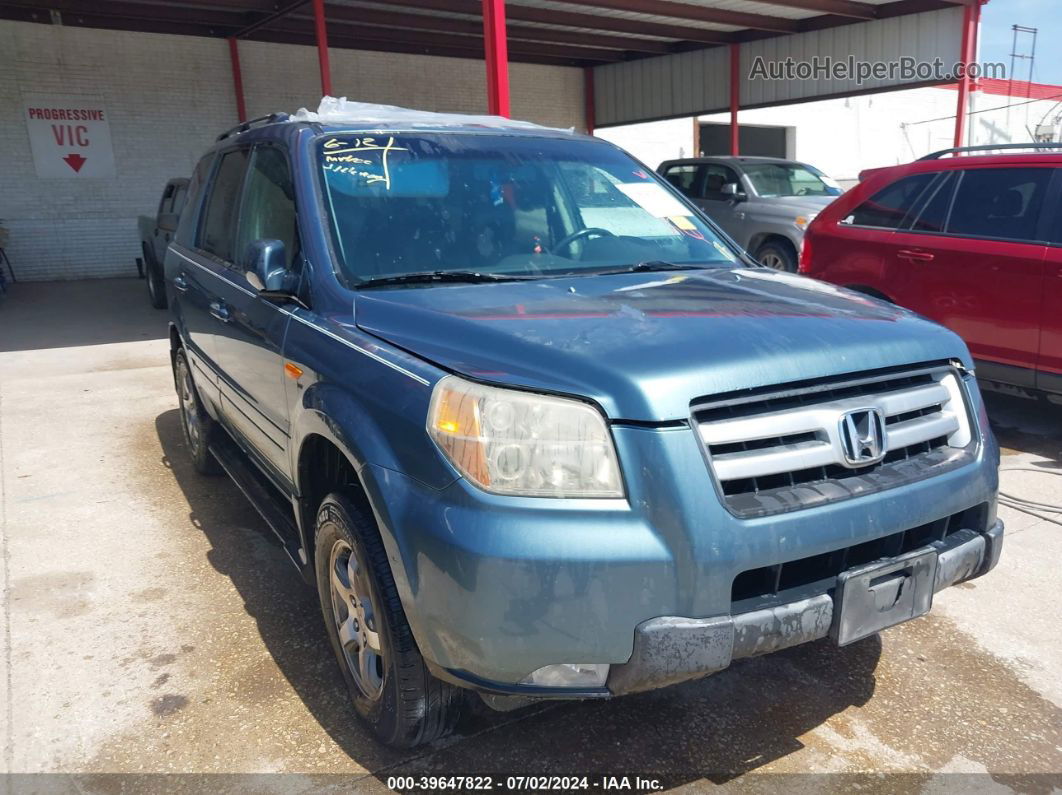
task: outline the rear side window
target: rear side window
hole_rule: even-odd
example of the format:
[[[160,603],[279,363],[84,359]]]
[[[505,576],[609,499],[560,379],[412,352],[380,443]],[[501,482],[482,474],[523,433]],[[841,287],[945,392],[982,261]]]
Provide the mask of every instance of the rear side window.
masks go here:
[[[935,177],[936,173],[923,173],[905,177],[889,185],[858,206],[843,222],[852,225],[894,229],[899,227],[909,212]]]
[[[954,171],[941,174],[925,192],[924,198],[912,221],[904,227],[912,230],[933,233],[943,233],[952,204],[959,172]]]
[[[697,197],[700,187],[699,182],[700,166],[695,164],[669,166],[664,176],[672,185],[686,195],[692,197]]]
[[[286,157],[280,149],[272,146],[259,146],[254,151],[243,195],[238,234],[233,250],[235,261],[242,267],[247,267],[246,252],[251,243],[263,239],[277,239],[284,243],[288,266],[292,263],[297,249],[296,217],[293,185]]]
[[[968,170],[963,172],[947,227],[948,233],[980,238],[995,238],[1033,242],[1037,240],[1037,226],[1052,170],[1047,168],[985,168]]]
[[[200,248],[226,262],[231,262],[233,258],[233,247],[234,229],[240,191],[247,163],[248,155],[247,150],[235,150],[223,154],[205,206],[199,241]]]

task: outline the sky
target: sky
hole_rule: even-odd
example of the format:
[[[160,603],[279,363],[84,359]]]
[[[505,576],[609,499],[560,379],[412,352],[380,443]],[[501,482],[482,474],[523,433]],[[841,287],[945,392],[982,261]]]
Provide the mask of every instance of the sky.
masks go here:
[[[1034,82],[1062,85],[1062,55],[1058,48],[1058,43],[1062,38],[1062,0],[990,0],[982,9],[980,61],[1003,62],[1009,70],[1013,39],[1012,24],[1038,28],[1033,76]],[[1014,79],[1028,79],[1028,62],[1016,58]],[[1019,33],[1018,53],[1028,53],[1032,37]]]

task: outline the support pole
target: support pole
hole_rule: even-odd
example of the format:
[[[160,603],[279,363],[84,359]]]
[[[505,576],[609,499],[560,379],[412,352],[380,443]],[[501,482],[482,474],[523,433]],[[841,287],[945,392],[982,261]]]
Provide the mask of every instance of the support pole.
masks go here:
[[[740,44],[733,42],[730,46],[730,155],[735,156],[740,154],[738,114],[740,102]]]
[[[332,90],[325,15],[324,0],[313,0],[313,6],[315,30],[319,61],[322,96],[332,96]]]
[[[238,48],[238,40],[234,37],[228,37],[228,41],[234,87],[235,97],[238,119],[241,123],[248,119],[247,118],[240,60]]]
[[[491,115],[510,116],[510,101],[505,9],[504,0],[482,0],[484,32],[484,42],[487,77],[488,111]]]
[[[963,71],[958,82],[957,103],[954,137],[954,147],[963,147],[966,125],[969,96],[972,80],[968,73],[968,67],[976,59],[977,36],[980,22],[981,4],[979,0],[973,4],[964,6],[962,27],[961,31],[962,37],[960,48],[960,60],[963,65]]]
[[[596,121],[595,114],[595,95],[594,72],[593,67],[584,67],[584,96],[585,108],[584,113],[586,130],[588,135],[593,135]]]

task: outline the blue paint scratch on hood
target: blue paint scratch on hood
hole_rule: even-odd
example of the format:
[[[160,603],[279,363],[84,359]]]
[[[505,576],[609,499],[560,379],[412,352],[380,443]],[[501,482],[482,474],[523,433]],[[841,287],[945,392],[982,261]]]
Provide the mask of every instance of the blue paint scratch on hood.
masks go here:
[[[364,291],[355,300],[358,327],[454,372],[489,382],[581,396],[597,401],[612,419],[663,421],[687,418],[692,399],[744,389],[878,368],[957,358],[972,367],[965,345],[955,334],[910,312],[815,280],[758,268],[721,268],[692,271],[568,277],[522,282]]]

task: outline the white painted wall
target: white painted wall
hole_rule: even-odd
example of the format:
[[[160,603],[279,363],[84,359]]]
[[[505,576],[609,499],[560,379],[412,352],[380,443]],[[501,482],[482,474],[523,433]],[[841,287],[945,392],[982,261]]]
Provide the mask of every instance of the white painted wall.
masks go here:
[[[953,145],[956,90],[939,86],[887,92],[843,99],[831,99],[779,107],[740,111],[740,124],[790,126],[795,128],[795,158],[815,165],[845,185],[855,184],[862,169],[905,163],[929,153]],[[1036,101],[1005,109],[1007,105],[1027,102],[1023,97],[1011,97],[972,93],[967,142],[972,144],[1032,141],[1032,132],[1044,115],[1056,116],[1062,109],[1055,101]],[[599,129],[595,134],[614,142],[654,167],[665,159],[688,156],[694,145],[691,118]],[[729,124],[728,112],[699,117],[704,122]]]
[[[9,232],[8,254],[20,281],[133,275],[139,250],[136,216],[154,213],[165,180],[187,174],[218,133],[237,123],[227,42],[221,39],[136,33],[0,21],[0,218]],[[331,51],[334,91],[349,98],[444,111],[486,113],[485,71],[481,61],[345,50]],[[43,93],[101,96],[108,112],[117,168],[115,179],[37,179],[22,111],[22,95]],[[316,50],[304,46],[243,42],[240,46],[248,113],[252,116],[316,106],[320,98]],[[580,69],[512,63],[510,68],[513,116],[554,126],[584,128],[583,76]]]

